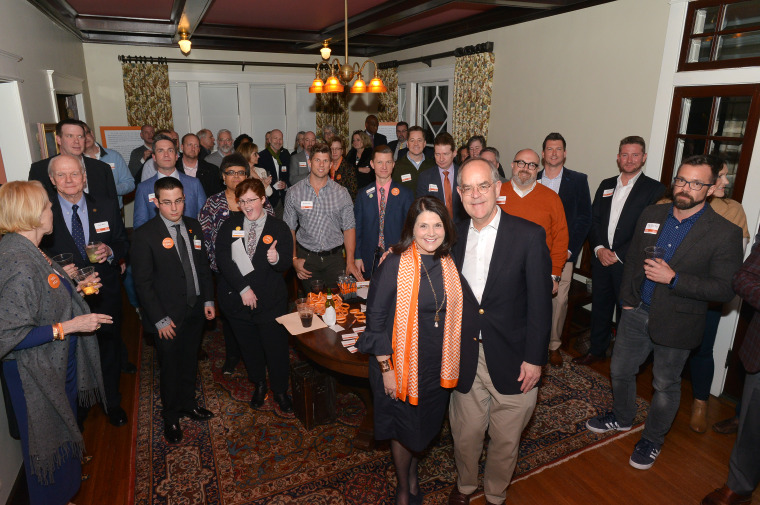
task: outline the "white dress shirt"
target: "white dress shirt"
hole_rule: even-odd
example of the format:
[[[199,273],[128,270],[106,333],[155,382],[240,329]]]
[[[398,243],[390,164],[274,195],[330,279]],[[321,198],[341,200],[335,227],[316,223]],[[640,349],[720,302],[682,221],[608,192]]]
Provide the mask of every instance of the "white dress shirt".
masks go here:
[[[490,264],[500,221],[501,211],[497,208],[496,215],[488,224],[478,231],[470,220],[469,232],[467,238],[465,254],[462,265],[462,274],[467,281],[475,296],[480,304],[489,271]]]
[[[636,182],[643,172],[639,170],[639,173],[631,179],[624,185],[622,182],[622,174],[618,176],[616,186],[612,197],[609,222],[607,231],[608,243],[612,247],[614,236],[621,213],[627,199],[631,191]],[[603,246],[597,246],[594,250],[594,254]]]

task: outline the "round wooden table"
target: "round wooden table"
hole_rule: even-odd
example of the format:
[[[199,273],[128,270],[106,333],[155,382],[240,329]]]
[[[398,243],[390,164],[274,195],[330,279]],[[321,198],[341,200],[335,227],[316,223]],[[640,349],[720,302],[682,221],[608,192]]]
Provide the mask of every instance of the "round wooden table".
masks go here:
[[[369,356],[360,352],[351,353],[342,344],[341,336],[329,328],[321,328],[294,336],[296,347],[309,359],[334,374],[342,390],[355,393],[364,403],[366,410],[365,416],[358,429],[354,444],[359,448],[365,450],[371,450],[374,445],[374,439],[373,402],[368,380],[368,364]],[[354,326],[363,326],[365,323],[355,323],[351,314],[347,318],[346,323],[340,325],[349,330]],[[347,381],[345,376],[352,378],[365,379],[360,381],[353,380]]]

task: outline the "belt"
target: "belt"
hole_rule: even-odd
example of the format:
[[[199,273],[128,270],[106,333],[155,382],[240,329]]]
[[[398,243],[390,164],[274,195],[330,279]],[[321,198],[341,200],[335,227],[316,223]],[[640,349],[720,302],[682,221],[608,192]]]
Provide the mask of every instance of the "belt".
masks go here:
[[[342,251],[344,245],[340,245],[332,249],[324,251],[316,252],[317,251],[312,251],[304,247],[299,243],[297,244],[308,253],[322,257],[324,257],[339,253]]]
[[[643,302],[640,302],[639,307],[640,308],[648,312],[650,311],[650,305]]]

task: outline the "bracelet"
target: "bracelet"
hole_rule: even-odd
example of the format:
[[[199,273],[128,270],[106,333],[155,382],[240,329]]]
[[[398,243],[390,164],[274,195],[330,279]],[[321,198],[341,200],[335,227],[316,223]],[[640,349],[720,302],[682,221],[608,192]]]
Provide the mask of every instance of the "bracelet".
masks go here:
[[[393,369],[390,363],[390,359],[386,359],[386,360],[378,362],[382,373],[388,372],[392,370],[394,370]]]
[[[61,341],[64,340],[64,335],[63,328],[61,323],[57,323],[52,325],[53,335],[53,340],[57,340]]]
[[[300,258],[297,256],[293,256],[293,261],[297,260]]]

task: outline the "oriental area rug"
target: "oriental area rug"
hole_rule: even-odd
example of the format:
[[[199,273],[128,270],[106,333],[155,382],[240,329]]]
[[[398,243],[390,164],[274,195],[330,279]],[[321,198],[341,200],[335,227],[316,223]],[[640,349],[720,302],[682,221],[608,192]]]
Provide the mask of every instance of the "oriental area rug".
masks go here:
[[[364,405],[354,394],[337,394],[337,421],[307,430],[295,416],[280,414],[270,397],[262,409],[254,411],[247,405],[252,393],[242,362],[232,376],[223,376],[224,346],[221,331],[206,334],[203,345],[210,358],[199,363],[198,399],[201,405],[216,413],[216,417],[208,422],[181,421],[185,436],[180,444],[168,446],[163,437],[163,423],[160,412],[159,377],[157,357],[153,348],[143,344],[139,386],[139,403],[134,468],[134,503],[138,505],[194,505],[198,504],[241,505],[361,505],[394,503],[395,476],[387,444],[381,444],[373,451],[363,451],[353,446],[353,438],[364,415]],[[628,433],[594,434],[585,429],[585,420],[604,411],[611,402],[611,389],[607,379],[589,368],[573,364],[566,354],[564,367],[556,369],[547,368],[535,413],[523,436],[514,481],[522,479]],[[452,438],[446,421],[442,432],[423,457],[419,466],[420,481],[426,504],[445,504],[456,476]],[[649,405],[638,397],[634,431],[640,428]]]

